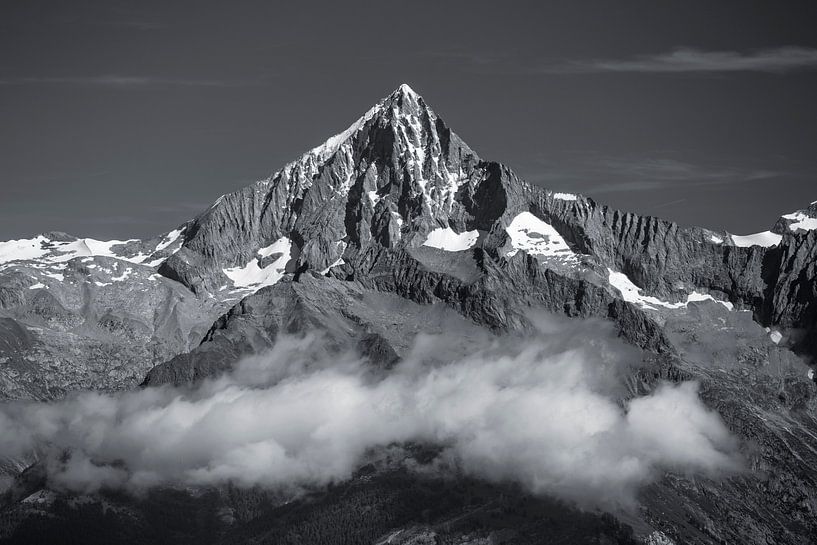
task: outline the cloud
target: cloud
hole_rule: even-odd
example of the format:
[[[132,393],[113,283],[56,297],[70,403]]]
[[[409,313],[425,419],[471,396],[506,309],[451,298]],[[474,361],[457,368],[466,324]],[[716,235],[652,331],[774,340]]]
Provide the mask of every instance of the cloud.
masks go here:
[[[268,354],[243,360],[232,374],[205,382],[195,389],[154,388],[114,395],[95,392],[79,393],[56,403],[12,402],[0,407],[0,456],[12,458],[39,451],[53,487],[89,492],[104,488],[123,488],[136,491],[159,485],[204,486],[228,482],[241,486],[261,485],[285,490],[319,486],[348,479],[372,449],[411,442],[438,445],[443,451],[429,469],[462,472],[489,480],[517,482],[534,493],[552,495],[588,506],[632,506],[637,490],[668,470],[714,475],[739,468],[735,442],[717,414],[701,404],[695,383],[661,384],[651,394],[626,401],[625,380],[633,353],[614,338],[609,326],[595,322],[540,321],[539,334],[525,339],[487,336],[454,361],[440,361],[436,355],[453,344],[446,336],[419,335],[410,354],[387,375],[378,375],[351,351],[340,353],[318,337],[282,337]]]
[[[785,73],[797,71],[817,70],[817,48],[789,46],[749,52],[729,51],[707,51],[695,48],[681,47],[663,53],[648,55],[638,55],[631,58],[562,59],[530,56],[525,51],[515,51],[484,53],[456,49],[446,51],[421,53],[424,57],[453,65],[466,72],[496,75],[544,75],[618,73],[709,73],[742,72]]]
[[[201,79],[171,78],[148,76],[133,76],[109,74],[111,75],[79,76],[60,76],[10,77],[0,78],[0,86],[51,85],[66,85],[93,86],[115,88],[135,88],[153,86],[221,87],[233,87],[251,85],[252,82],[240,80],[223,80]]]
[[[544,184],[563,184],[567,182],[580,185],[577,190],[591,194],[623,192],[650,191],[664,189],[731,185],[771,179],[783,176],[785,172],[764,168],[740,167],[724,165],[698,164],[666,157],[607,156],[588,152],[571,154],[553,160],[541,159],[539,172],[530,176],[532,180]]]
[[[679,73],[688,72],[757,72],[780,73],[802,70],[817,70],[817,49],[802,47],[781,47],[748,53],[733,51],[707,51],[691,48],[678,48],[670,52],[654,55],[644,55],[629,59],[617,59],[578,61],[543,68],[542,72],[569,73],[609,72]]]

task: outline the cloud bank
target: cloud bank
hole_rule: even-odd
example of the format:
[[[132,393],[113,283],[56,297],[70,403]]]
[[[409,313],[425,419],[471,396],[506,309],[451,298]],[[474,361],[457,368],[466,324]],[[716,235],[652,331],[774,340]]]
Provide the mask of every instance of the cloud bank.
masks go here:
[[[50,486],[84,492],[116,487],[136,491],[159,485],[211,485],[229,482],[242,486],[260,485],[279,488],[315,487],[348,479],[372,449],[411,441],[442,446],[438,465],[490,480],[518,482],[533,493],[553,495],[585,505],[622,506],[632,504],[637,490],[667,470],[711,474],[738,469],[735,442],[718,415],[701,404],[695,383],[663,384],[649,395],[625,402],[623,381],[631,354],[616,341],[600,339],[599,324],[545,323],[538,335],[525,340],[486,338],[456,361],[436,361],[440,346],[452,344],[443,336],[418,336],[410,354],[388,374],[378,374],[353,352],[338,354],[316,336],[282,338],[268,354],[243,360],[233,373],[188,390],[165,387],[112,395],[85,391],[57,403],[8,403],[0,408],[0,457],[18,457],[37,450],[48,469]]]

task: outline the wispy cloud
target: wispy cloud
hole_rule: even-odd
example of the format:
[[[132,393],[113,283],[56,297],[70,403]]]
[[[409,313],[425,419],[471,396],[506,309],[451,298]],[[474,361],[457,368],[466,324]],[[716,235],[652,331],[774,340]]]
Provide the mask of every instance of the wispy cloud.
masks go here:
[[[0,86],[51,85],[66,85],[89,86],[116,88],[128,88],[158,86],[222,87],[234,87],[259,84],[259,81],[241,80],[206,79],[173,78],[149,76],[135,76],[111,74],[107,75],[77,76],[22,76],[0,77]]]
[[[708,51],[692,48],[678,48],[670,52],[653,55],[643,55],[628,59],[600,59],[585,61],[573,61],[563,64],[543,67],[542,72],[569,73],[598,72],[634,72],[657,73],[708,72],[757,72],[780,73],[801,70],[817,70],[817,49],[802,47],[781,47],[745,53],[736,51]]]
[[[581,153],[553,161],[541,160],[542,169],[538,174],[532,177],[533,181],[549,185],[569,182],[580,185],[582,191],[592,194],[621,192],[650,191],[665,189],[727,185],[744,183],[775,178],[786,173],[772,169],[703,164],[697,164],[666,157],[613,157],[588,153]]]
[[[622,73],[711,73],[759,72],[779,74],[800,71],[817,70],[817,48],[789,46],[744,52],[736,51],[709,51],[688,47],[679,47],[664,53],[638,55],[628,58],[559,59],[550,57],[532,56],[522,51],[512,51],[485,53],[459,49],[421,53],[428,59],[453,65],[466,72],[496,75],[521,74],[526,75]]]

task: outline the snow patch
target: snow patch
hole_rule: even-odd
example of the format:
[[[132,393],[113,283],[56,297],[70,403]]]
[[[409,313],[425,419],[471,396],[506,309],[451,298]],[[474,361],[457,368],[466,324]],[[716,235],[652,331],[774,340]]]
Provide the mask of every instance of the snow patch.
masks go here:
[[[617,289],[625,301],[640,305],[645,308],[655,309],[655,305],[670,308],[680,308],[685,303],[671,303],[664,301],[652,296],[645,296],[640,294],[641,289],[632,282],[626,274],[608,269],[608,280],[611,286]]]
[[[780,243],[782,236],[771,232],[772,231],[765,231],[759,233],[741,236],[739,235],[731,235],[731,239],[735,246],[742,247],[758,246],[765,247],[771,247]]]
[[[257,255],[264,257],[268,257],[274,254],[278,253],[289,252],[289,248],[290,248],[288,239],[280,239],[269,246],[261,248],[257,251]],[[282,244],[282,240],[286,240],[286,250]]]
[[[554,199],[568,201],[576,201],[578,197],[574,194],[569,193],[557,192],[552,195]]]
[[[770,332],[769,336],[771,340],[774,344],[779,344],[783,337],[782,333],[778,331],[775,330]]]
[[[4,263],[12,261],[37,259],[44,255],[49,251],[41,246],[50,240],[41,235],[31,239],[23,239],[0,242],[0,263]]]
[[[253,258],[243,266],[224,269],[224,274],[233,281],[234,287],[239,288],[247,288],[255,290],[275,284],[284,276],[286,264],[291,259],[291,243],[288,238],[283,237],[270,245],[257,251],[257,255],[261,258],[280,253],[280,257],[263,268],[259,266],[259,258]]]
[[[38,283],[32,285],[27,288],[31,290],[35,289],[39,289],[47,287],[43,284],[38,282]]]
[[[721,304],[729,310],[731,311],[734,310],[734,306],[731,302],[715,299],[712,295],[708,294],[701,293],[694,291],[688,295],[686,303],[687,306],[690,302],[694,302],[708,300]]]
[[[795,212],[793,213],[784,215],[781,217],[794,221],[794,223],[789,224],[788,228],[792,231],[803,230],[812,230],[817,229],[817,219],[800,212]]]
[[[131,274],[133,272],[131,268],[127,267],[117,276],[113,276],[109,279],[116,282],[127,280]]]
[[[632,282],[626,274],[612,270],[608,268],[608,280],[611,286],[617,289],[625,301],[637,304],[643,308],[655,310],[659,307],[671,309],[678,309],[687,307],[689,303],[709,300],[721,304],[730,311],[734,309],[734,305],[727,301],[721,301],[708,294],[705,294],[694,291],[688,295],[686,301],[678,302],[674,303],[662,300],[656,297],[641,294],[641,289]]]
[[[515,217],[506,229],[511,240],[512,250],[505,254],[509,257],[514,255],[520,250],[535,256],[554,257],[573,262],[577,262],[577,257],[565,240],[553,227],[530,212],[522,212]]]
[[[402,217],[398,212],[390,209],[392,220],[393,218],[399,230],[402,230],[402,227],[404,222]]]
[[[725,241],[722,238],[717,236],[713,234],[714,235],[710,235],[710,239],[709,240],[713,243],[717,244],[721,244]]]
[[[480,234],[477,230],[467,231],[461,233],[457,233],[450,227],[438,228],[429,233],[423,245],[453,252],[471,249],[476,244]]]
[[[156,251],[162,250],[168,247],[177,241],[182,233],[185,232],[183,228],[171,231],[164,236],[162,240],[156,247]]]

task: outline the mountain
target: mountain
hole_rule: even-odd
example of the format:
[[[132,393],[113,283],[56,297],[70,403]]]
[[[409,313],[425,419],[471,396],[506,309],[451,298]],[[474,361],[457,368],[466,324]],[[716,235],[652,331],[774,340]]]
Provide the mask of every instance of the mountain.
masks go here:
[[[526,529],[508,542],[536,542],[536,532],[557,532],[532,523],[542,509],[574,521],[588,516],[599,532],[573,539],[660,543],[805,543],[817,540],[817,429],[814,375],[806,363],[817,357],[817,202],[780,218],[768,232],[739,236],[613,210],[581,195],[554,192],[528,184],[502,164],[480,159],[411,88],[403,84],[345,130],[259,182],[219,198],[211,207],[173,231],[149,241],[97,241],[56,233],[0,244],[0,394],[7,398],[53,399],[79,388],[113,389],[170,384],[184,386],[225,372],[243,357],[271,348],[280,334],[321,329],[337,346],[352,346],[384,372],[407,354],[416,333],[453,329],[467,335],[476,329],[498,335],[532,330],[531,310],[612,321],[619,335],[638,348],[641,359],[629,382],[629,396],[653,390],[660,380],[698,380],[703,399],[747,445],[751,472],[722,480],[670,473],[642,493],[638,514],[626,517],[585,513],[500,487],[485,490],[461,529],[450,521],[466,515],[441,508],[423,518],[413,507],[400,522],[374,524],[366,533],[329,542],[353,542],[394,532],[388,543],[423,543],[464,537],[493,494],[532,506],[529,514],[509,524],[506,514],[480,523],[498,536],[508,524]],[[210,540],[276,542],[287,531],[254,511],[218,525]],[[403,483],[406,476],[390,466],[370,476],[359,474],[348,487],[354,498],[390,494],[390,479]],[[318,511],[340,509],[334,490],[286,508],[265,498],[264,514],[287,518],[290,509],[319,521]],[[141,524],[155,524],[149,507],[120,499],[119,508]],[[208,508],[237,510],[247,499],[221,490]],[[30,503],[10,503],[14,521],[30,516]],[[385,501],[372,509],[383,516],[393,514]],[[196,524],[179,532],[202,531]],[[469,490],[487,485],[468,482]]]
[[[131,387],[139,383],[151,367],[196,345],[212,320],[225,308],[221,301],[196,296],[179,284],[157,274],[156,266],[180,246],[183,227],[151,241],[101,241],[77,238],[63,233],[46,233],[33,238],[0,243],[0,344],[3,364],[0,368],[0,398],[45,399],[59,398],[69,391],[82,388],[110,390]]]

